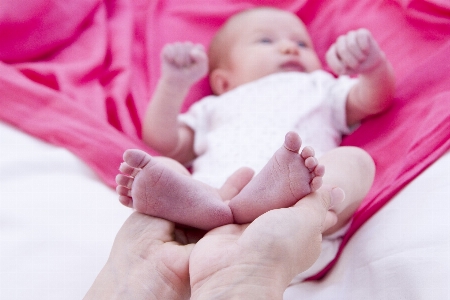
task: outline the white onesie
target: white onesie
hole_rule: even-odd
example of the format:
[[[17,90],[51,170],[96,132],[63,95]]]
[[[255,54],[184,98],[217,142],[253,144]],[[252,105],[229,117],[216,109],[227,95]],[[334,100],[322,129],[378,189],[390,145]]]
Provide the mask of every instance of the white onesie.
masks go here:
[[[224,183],[225,179],[240,167],[247,166],[259,172],[278,148],[282,146],[285,134],[292,130],[299,133],[303,146],[309,145],[313,147],[318,157],[339,145],[343,134],[349,133],[350,129],[346,126],[345,105],[347,95],[355,80],[343,75],[337,79],[330,74],[320,70],[312,73],[289,72],[273,74],[240,86],[220,96],[209,96],[192,105],[188,112],[180,116],[179,120],[195,130],[194,151],[198,157],[192,163],[194,178],[218,188]]]
[[[192,162],[193,178],[219,188],[229,176],[240,167],[247,166],[259,172],[279,147],[283,144],[285,134],[292,130],[298,132],[302,140],[302,146],[311,145],[314,149],[317,157],[340,145],[342,135],[349,133],[351,129],[346,125],[345,104],[348,93],[357,80],[342,76],[337,79],[327,72],[320,70],[310,73],[290,72],[273,74],[240,86],[220,96],[208,96],[192,105],[188,112],[180,116],[179,120],[195,131],[194,151],[198,157]],[[344,228],[323,240],[321,256],[308,271],[298,275],[294,281],[298,281],[315,274],[328,264],[335,256],[346,228]]]

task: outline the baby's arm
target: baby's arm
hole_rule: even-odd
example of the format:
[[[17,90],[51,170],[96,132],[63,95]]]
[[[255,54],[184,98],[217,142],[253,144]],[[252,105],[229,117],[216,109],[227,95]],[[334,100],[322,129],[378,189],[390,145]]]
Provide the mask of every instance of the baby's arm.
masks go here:
[[[194,83],[207,74],[208,68],[208,63],[207,56],[202,45],[194,44],[187,42],[166,45],[162,51],[161,57],[162,63],[162,74],[146,112],[143,124],[143,140],[161,154],[175,159],[183,163],[194,159],[193,144],[193,131],[186,126],[180,125],[178,121],[178,116],[182,104],[190,88]]]
[[[366,117],[379,113],[387,109],[392,103],[395,86],[395,79],[392,67],[368,30],[364,29],[360,29],[355,31],[351,31],[345,35],[341,36],[337,39],[336,43],[331,46],[326,55],[328,65],[339,75],[348,74],[348,75],[359,74],[359,82],[351,89],[347,98],[346,110],[347,116],[347,124],[352,125],[357,123]]]

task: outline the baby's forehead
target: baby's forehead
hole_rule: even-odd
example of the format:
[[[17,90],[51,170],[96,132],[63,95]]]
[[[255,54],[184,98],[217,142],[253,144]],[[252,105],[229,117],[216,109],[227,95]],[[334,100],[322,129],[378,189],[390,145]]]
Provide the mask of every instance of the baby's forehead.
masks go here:
[[[274,24],[273,19],[280,20],[280,23],[290,22],[291,28],[299,31],[302,36],[308,36],[306,28],[301,20],[295,15],[289,12],[274,8],[260,7],[259,8],[243,11],[234,15],[221,27],[212,40],[209,47],[210,69],[213,69],[222,62],[228,59],[229,50],[240,40],[244,39],[249,34],[249,30],[274,30]]]

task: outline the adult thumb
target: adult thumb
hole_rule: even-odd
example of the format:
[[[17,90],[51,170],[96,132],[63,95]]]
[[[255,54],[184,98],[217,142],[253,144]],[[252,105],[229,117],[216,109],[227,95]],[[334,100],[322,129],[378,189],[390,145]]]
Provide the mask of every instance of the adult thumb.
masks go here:
[[[337,222],[337,216],[333,209],[335,207],[339,204],[343,202],[345,198],[345,193],[341,188],[335,187],[322,187],[318,191],[303,198],[298,201],[294,206],[295,207],[303,208],[308,210],[315,211],[321,223],[321,232],[323,232],[335,225]],[[323,219],[320,219],[322,215]]]

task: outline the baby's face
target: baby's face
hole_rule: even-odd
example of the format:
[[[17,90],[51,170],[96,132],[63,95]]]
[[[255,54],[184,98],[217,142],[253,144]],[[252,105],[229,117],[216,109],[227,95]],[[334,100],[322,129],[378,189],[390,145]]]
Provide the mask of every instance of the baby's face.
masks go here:
[[[229,70],[232,74],[231,79],[231,87],[233,88],[245,83],[255,80],[270,74],[281,72],[311,72],[322,68],[321,63],[314,50],[310,37],[304,24],[294,15],[287,12],[269,9],[264,9],[250,13],[242,18],[234,28],[230,43]]]

